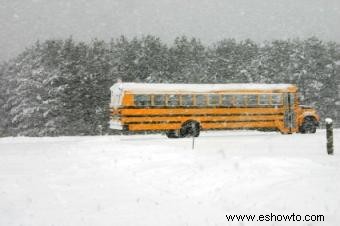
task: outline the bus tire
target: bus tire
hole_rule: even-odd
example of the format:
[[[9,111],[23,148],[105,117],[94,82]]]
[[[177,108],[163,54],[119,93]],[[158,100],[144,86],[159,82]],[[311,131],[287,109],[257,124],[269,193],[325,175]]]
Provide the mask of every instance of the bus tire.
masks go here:
[[[305,117],[303,122],[299,130],[301,134],[310,133],[314,133],[316,132],[317,122],[315,118],[313,117]]]
[[[166,131],[166,136],[169,138],[179,138],[178,132],[175,130],[168,130],[170,131]]]
[[[180,137],[198,137],[200,133],[200,124],[198,122],[194,121],[186,121],[182,126],[180,130]]]

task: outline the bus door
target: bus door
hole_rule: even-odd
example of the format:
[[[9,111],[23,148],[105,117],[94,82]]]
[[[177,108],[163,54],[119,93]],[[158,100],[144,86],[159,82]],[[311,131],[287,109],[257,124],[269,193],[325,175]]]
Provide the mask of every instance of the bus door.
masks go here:
[[[294,111],[294,107],[295,99],[294,93],[285,93],[284,96],[284,110],[285,108],[284,117],[284,126],[289,129],[289,133],[291,133],[293,129],[294,129],[296,125],[295,120],[296,122],[296,116]]]

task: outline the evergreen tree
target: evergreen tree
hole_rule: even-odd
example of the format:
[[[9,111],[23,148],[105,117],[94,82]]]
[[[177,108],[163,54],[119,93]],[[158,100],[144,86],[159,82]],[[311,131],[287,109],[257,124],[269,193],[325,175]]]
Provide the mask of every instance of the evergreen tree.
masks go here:
[[[200,41],[194,38],[189,41],[187,37],[183,36],[175,39],[173,46],[169,49],[170,55],[170,66],[169,70],[172,75],[172,82],[176,81],[180,83],[200,83],[209,80],[207,73],[207,54],[205,48]]]

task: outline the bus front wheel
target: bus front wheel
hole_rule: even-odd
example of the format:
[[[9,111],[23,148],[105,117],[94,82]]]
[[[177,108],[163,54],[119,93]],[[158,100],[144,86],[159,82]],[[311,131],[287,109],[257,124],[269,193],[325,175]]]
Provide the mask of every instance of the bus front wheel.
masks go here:
[[[198,137],[200,133],[200,124],[198,122],[194,121],[188,121],[183,124],[180,130],[180,137]]]
[[[315,133],[316,131],[317,124],[316,120],[312,117],[306,117],[303,122],[300,128],[300,132],[304,134],[305,133]]]

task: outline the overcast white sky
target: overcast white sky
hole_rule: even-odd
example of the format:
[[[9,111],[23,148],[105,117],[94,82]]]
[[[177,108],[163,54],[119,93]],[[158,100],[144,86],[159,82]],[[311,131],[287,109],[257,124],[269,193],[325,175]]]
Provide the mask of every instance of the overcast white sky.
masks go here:
[[[207,44],[226,38],[235,38],[239,40],[249,38],[259,42],[266,40],[316,36],[322,39],[340,42],[340,0],[0,0],[0,60],[5,60],[12,57],[37,40],[45,40],[51,38],[64,38],[72,35],[75,39],[87,41],[96,38],[108,40],[112,37],[117,37],[123,34],[129,37],[137,35],[152,34],[158,36],[167,42],[171,42],[175,37],[183,34],[199,38]]]

